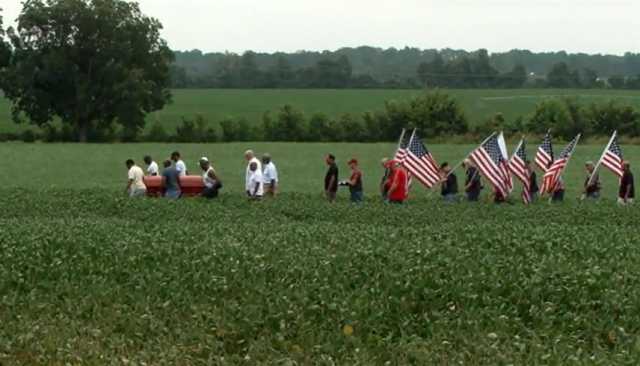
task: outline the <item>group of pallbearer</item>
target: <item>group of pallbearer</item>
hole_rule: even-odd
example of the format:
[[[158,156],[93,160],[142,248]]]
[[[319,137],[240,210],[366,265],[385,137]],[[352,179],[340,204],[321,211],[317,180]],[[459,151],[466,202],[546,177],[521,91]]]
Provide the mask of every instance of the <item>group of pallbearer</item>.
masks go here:
[[[529,204],[542,197],[548,197],[550,202],[560,202],[564,200],[565,184],[563,178],[563,174],[580,140],[581,135],[576,136],[561,152],[558,156],[554,155],[551,133],[547,133],[537,150],[534,160],[535,165],[542,173],[542,181],[538,183],[536,171],[526,152],[526,141],[523,137],[510,157],[503,133],[493,133],[471,152],[456,166],[450,167],[448,163],[438,164],[415,130],[409,135],[403,130],[395,157],[386,167],[392,169],[390,178],[383,178],[382,190],[385,197],[387,188],[393,192],[394,172],[402,170],[407,176],[407,182],[414,178],[428,188],[440,185],[443,199],[448,202],[458,201],[458,181],[454,172],[459,167],[465,167],[464,193],[468,201],[478,201],[483,188],[482,177],[492,186],[492,197],[495,203],[506,202],[514,189],[514,177],[521,182],[522,188],[521,196],[524,203]],[[600,167],[605,167],[619,178],[618,203],[622,205],[632,204],[635,196],[634,181],[629,162],[624,160],[622,150],[618,142],[617,132],[614,132],[597,163],[591,161],[585,162],[586,176],[581,199],[596,199],[600,197],[601,186],[598,172]],[[392,203],[394,198],[386,198]]]
[[[493,201],[497,203],[507,202],[515,187],[513,176],[522,183],[522,201],[527,205],[546,196],[550,202],[560,202],[564,200],[565,185],[563,179],[563,174],[580,140],[579,134],[558,155],[554,155],[551,133],[547,133],[538,148],[533,163],[527,158],[525,138],[521,140],[510,157],[503,133],[493,133],[471,152],[457,165],[451,166],[447,163],[438,164],[415,130],[410,135],[403,130],[395,156],[391,159],[383,159],[384,174],[380,184],[380,191],[385,202],[402,205],[408,198],[412,182],[416,181],[429,188],[440,186],[441,195],[446,202],[455,202],[459,200],[458,180],[455,171],[460,167],[465,167],[464,194],[467,201],[478,201],[483,189],[483,179],[491,185]],[[203,175],[187,177],[187,168],[179,152],[174,152],[163,164],[163,172],[149,155],[143,159],[147,165],[147,174],[130,159],[126,161],[128,176],[126,191],[131,197],[144,196],[148,193],[145,179],[155,176],[161,178],[162,196],[174,199],[183,197],[183,181],[196,179],[198,192],[188,194],[211,198],[217,197],[222,185],[220,177],[207,157],[202,157],[198,162]],[[600,197],[601,186],[598,172],[600,167],[605,167],[619,177],[618,203],[622,205],[632,204],[635,196],[634,181],[629,162],[625,160],[615,131],[598,161],[585,163],[586,175],[581,199],[596,199]],[[275,197],[279,187],[278,172],[269,154],[265,154],[259,160],[251,149],[243,154],[247,162],[244,191],[250,200],[260,200],[264,196]],[[363,202],[363,175],[355,158],[347,163],[351,171],[349,179],[340,181],[335,155],[328,154],[325,159],[328,168],[324,182],[325,196],[331,202],[335,201],[339,186],[348,187],[352,203]],[[542,172],[542,179],[539,184],[535,166]]]

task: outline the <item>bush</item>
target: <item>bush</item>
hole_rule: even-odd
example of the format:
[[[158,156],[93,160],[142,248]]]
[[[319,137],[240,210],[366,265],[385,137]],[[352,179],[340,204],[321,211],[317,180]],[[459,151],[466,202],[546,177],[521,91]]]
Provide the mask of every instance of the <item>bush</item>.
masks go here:
[[[257,132],[255,129],[252,129],[248,121],[244,118],[242,118],[235,120],[232,118],[225,118],[220,122],[220,126],[222,131],[222,141],[228,142],[241,141],[248,141],[259,134]]]
[[[29,129],[25,130],[21,133],[21,140],[26,143],[32,143],[36,141],[38,137],[37,136],[37,135],[33,130]]]
[[[541,135],[550,130],[552,135],[560,137],[568,141],[574,138],[577,134],[582,133],[587,137],[590,131],[588,120],[584,118],[584,109],[574,99],[565,99],[561,100],[547,100],[538,104],[532,116],[526,124],[528,131]]]
[[[308,135],[307,131],[308,131],[306,120],[303,113],[295,109],[289,105],[284,105],[278,112],[277,118],[274,121],[268,113],[263,116],[263,128],[264,138],[269,141],[304,141]]]
[[[158,121],[156,121],[151,128],[145,137],[145,140],[149,142],[169,142],[170,138],[163,125]]]

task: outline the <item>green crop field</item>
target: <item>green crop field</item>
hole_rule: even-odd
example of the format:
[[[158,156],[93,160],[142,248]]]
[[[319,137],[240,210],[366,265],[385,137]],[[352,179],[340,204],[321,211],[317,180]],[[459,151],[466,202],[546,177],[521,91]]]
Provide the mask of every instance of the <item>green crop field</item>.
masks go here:
[[[559,206],[540,202],[528,208],[520,204],[497,206],[488,203],[443,205],[436,196],[416,186],[410,204],[400,207],[383,205],[375,195],[381,171],[377,161],[393,151],[393,144],[118,144],[104,145],[0,143],[3,166],[0,189],[0,365],[29,364],[399,365],[462,364],[473,365],[636,364],[640,356],[640,257],[637,207],[617,207],[614,202],[616,179],[603,171],[604,200],[590,203],[578,203],[585,159],[597,160],[602,146],[580,146],[567,172],[567,201]],[[217,201],[144,199],[132,200],[124,197],[125,159],[150,153],[160,160],[179,148],[193,173],[199,156],[209,155],[224,181],[223,193]],[[356,156],[363,162],[367,200],[363,206],[349,205],[345,191],[334,205],[322,201],[323,154],[330,151],[337,155],[344,176],[346,159]],[[242,196],[244,169],[242,153],[247,147],[272,154],[281,174],[283,193],[277,200],[250,203]],[[432,145],[436,159],[458,162],[472,146]],[[623,146],[625,154],[634,163],[640,159],[640,147]]]
[[[360,114],[367,111],[382,110],[386,100],[409,98],[421,92],[416,90],[175,90],[173,103],[162,110],[149,115],[147,127],[158,121],[170,129],[180,123],[182,117],[191,118],[200,114],[210,123],[216,123],[226,117],[244,117],[252,123],[258,123],[266,111],[273,111],[286,104],[290,104],[310,115],[317,112],[325,113],[330,116],[335,116],[345,113]],[[575,97],[586,103],[615,99],[621,103],[634,105],[640,109],[640,91],[587,90],[516,89],[514,90],[454,90],[444,91],[458,98],[471,122],[478,122],[497,113],[503,113],[507,119],[530,115],[537,103],[545,99],[567,96]],[[0,132],[14,132],[23,129],[26,125],[15,125],[10,120],[10,107],[6,100],[0,99]]]

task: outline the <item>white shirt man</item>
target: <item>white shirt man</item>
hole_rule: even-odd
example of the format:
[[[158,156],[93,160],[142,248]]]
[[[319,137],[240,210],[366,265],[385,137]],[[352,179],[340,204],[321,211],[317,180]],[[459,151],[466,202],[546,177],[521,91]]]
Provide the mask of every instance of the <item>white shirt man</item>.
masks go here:
[[[256,167],[254,171],[250,168],[249,172],[250,174],[248,179],[247,188],[247,192],[249,196],[254,199],[259,199],[263,196],[264,192],[264,185],[262,171]],[[251,163],[250,166],[254,165],[256,163]]]
[[[175,165],[176,169],[179,173],[179,174],[181,177],[186,176],[187,172],[187,168],[186,165],[183,160],[180,159],[175,162]]]
[[[144,173],[142,169],[131,161],[127,161],[128,173],[128,193],[130,197],[140,197],[146,195],[146,186],[143,181]]]
[[[274,163],[270,162],[264,166],[263,177],[265,185],[266,184],[271,184],[273,180],[277,185],[278,181],[278,175],[276,167]]]
[[[256,158],[252,150],[249,150],[245,152],[245,158],[248,162],[247,166],[246,171],[245,185],[246,191],[250,191],[250,184],[249,182],[252,175],[252,173],[250,169],[252,163],[255,163],[257,166],[257,171],[263,172],[262,171],[262,165],[259,159]]]
[[[155,161],[151,161],[151,162],[147,168],[147,174],[150,176],[158,176],[159,174],[159,169],[158,165]]]

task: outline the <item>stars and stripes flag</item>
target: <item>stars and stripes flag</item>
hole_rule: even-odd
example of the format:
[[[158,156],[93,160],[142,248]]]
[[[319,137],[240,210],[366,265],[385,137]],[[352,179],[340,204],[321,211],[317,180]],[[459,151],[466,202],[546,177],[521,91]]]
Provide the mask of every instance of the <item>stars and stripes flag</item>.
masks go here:
[[[542,172],[546,172],[546,171],[554,160],[553,147],[552,148],[551,136],[548,131],[544,138],[542,144],[538,148],[535,158],[535,162],[536,164]]]
[[[608,168],[615,174],[621,178],[624,174],[623,159],[623,154],[618,142],[617,131],[613,135],[610,142],[603,155],[601,159],[601,164]]]
[[[558,181],[567,165],[580,139],[581,135],[579,134],[569,143],[561,153],[558,158],[553,163],[546,171],[544,175],[543,182],[543,186],[541,190],[544,193],[552,193],[556,187]]]
[[[509,191],[503,171],[501,167],[503,160],[502,153],[498,142],[498,138],[495,133],[486,140],[486,141],[470,154],[471,159],[485,177],[503,197],[507,197]]]
[[[431,153],[428,150],[414,130],[412,137],[406,150],[406,157],[404,158],[403,163],[409,173],[428,188],[431,188],[440,181],[439,168]]]
[[[395,160],[401,163],[403,162],[407,155],[407,148],[409,144],[411,137],[411,135],[407,135],[405,129],[403,129],[399,141],[398,148],[394,157],[394,161]]]
[[[508,189],[509,194],[513,191],[513,181],[509,167],[509,157],[507,148],[506,143],[503,132],[500,132],[498,138],[498,142],[502,156],[502,160],[500,166],[501,169],[505,178],[505,183]]]
[[[526,142],[524,137],[520,142],[513,155],[509,161],[509,168],[512,173],[522,182],[523,188],[522,197],[525,204],[531,203],[531,197],[530,193],[531,185],[530,175],[529,171],[527,167],[526,146]]]

